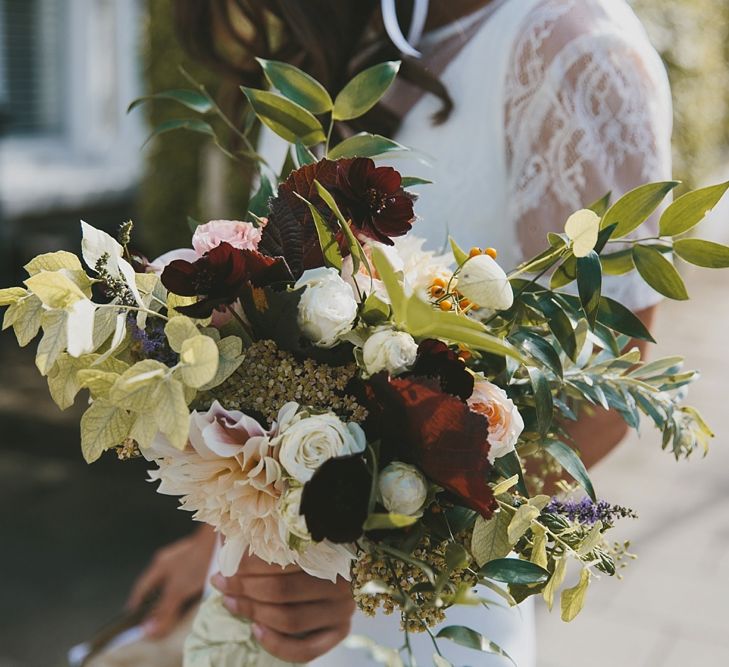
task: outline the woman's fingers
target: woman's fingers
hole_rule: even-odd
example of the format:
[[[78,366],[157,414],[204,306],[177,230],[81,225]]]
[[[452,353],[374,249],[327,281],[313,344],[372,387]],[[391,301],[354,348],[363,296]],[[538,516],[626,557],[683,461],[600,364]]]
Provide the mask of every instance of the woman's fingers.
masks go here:
[[[126,607],[131,610],[136,610],[144,601],[149,596],[157,589],[161,587],[165,578],[165,571],[154,562],[138,577],[134,584],[126,604]]]
[[[257,557],[253,556],[246,556],[241,561],[237,573],[239,575],[253,576],[264,575],[280,575],[285,574],[300,573],[301,569],[298,566],[290,565],[283,567],[279,565],[268,563]]]
[[[263,648],[275,657],[288,662],[305,663],[314,660],[331,650],[349,634],[349,622],[331,628],[327,628],[310,634],[302,638],[297,638],[257,624],[252,627],[254,635]]]
[[[212,584],[226,596],[237,597],[245,597],[259,602],[284,604],[333,599],[352,599],[350,584],[340,579],[335,583],[313,577],[300,571],[285,575],[237,576],[226,578],[219,574],[212,578]]]
[[[224,602],[227,609],[233,614],[242,616],[276,632],[288,635],[301,635],[314,632],[348,623],[354,610],[354,602],[351,598],[294,604],[272,604],[256,602],[247,598],[241,598],[225,597]]]
[[[145,635],[151,638],[158,639],[167,635],[176,625],[182,614],[185,604],[185,600],[181,599],[175,594],[169,593],[163,596],[145,620],[144,627]]]

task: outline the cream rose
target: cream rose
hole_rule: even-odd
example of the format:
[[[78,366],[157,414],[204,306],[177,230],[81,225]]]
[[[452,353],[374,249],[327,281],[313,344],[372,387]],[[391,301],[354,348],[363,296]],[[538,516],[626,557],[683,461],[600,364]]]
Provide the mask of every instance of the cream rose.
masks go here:
[[[283,532],[282,537],[287,543],[291,535],[303,540],[311,540],[305,518],[300,512],[301,499],[303,491],[303,487],[297,486],[289,489],[280,499],[279,510]]]
[[[414,466],[399,462],[392,462],[379,475],[378,483],[381,501],[389,512],[412,516],[419,515],[427,498],[428,488],[426,479],[420,471]]]
[[[493,258],[485,254],[480,254],[472,257],[465,262],[458,278],[457,288],[462,295],[478,306],[494,310],[507,310],[512,306],[514,298],[512,288],[504,271]]]
[[[299,302],[298,309],[298,324],[304,334],[317,346],[327,348],[335,346],[345,334],[351,330],[357,314],[357,305],[352,287],[342,279],[335,268],[318,268],[305,271],[296,283],[295,288],[306,287]]]
[[[389,329],[382,329],[372,334],[366,341],[362,349],[363,361],[367,372],[371,375],[383,370],[395,375],[402,373],[410,368],[415,361],[417,355],[418,347],[411,335],[406,333]]]
[[[200,225],[195,229],[192,239],[192,245],[197,254],[202,255],[225,242],[236,248],[244,250],[257,250],[262,234],[262,227],[258,227],[249,222],[226,220],[214,220],[204,224]]]
[[[488,456],[490,463],[514,450],[515,445],[524,427],[524,422],[514,403],[501,388],[485,380],[476,380],[473,392],[467,402],[472,411],[482,414],[488,419],[489,425],[488,441],[491,446]]]
[[[335,415],[330,413],[312,414],[302,410],[292,419],[288,419],[286,425],[279,429],[279,433],[272,442],[279,447],[279,461],[287,472],[300,483],[306,483],[320,466],[328,459],[362,452],[366,446],[365,434],[357,423],[344,423]]]

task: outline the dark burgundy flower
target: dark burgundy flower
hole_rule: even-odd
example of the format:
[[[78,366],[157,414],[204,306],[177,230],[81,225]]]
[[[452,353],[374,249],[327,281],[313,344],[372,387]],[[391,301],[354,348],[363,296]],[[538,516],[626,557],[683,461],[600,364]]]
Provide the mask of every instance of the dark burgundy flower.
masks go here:
[[[465,401],[473,394],[474,380],[473,376],[467,369],[464,362],[442,341],[427,339],[419,343],[416,361],[407,376],[433,377],[439,380],[442,390],[460,398]]]
[[[461,399],[442,390],[437,379],[412,377],[387,378],[385,374],[378,374],[370,378],[364,398],[370,398],[365,407],[372,413],[372,420],[368,425],[372,433],[366,433],[370,439],[376,432],[381,440],[381,458],[383,463],[393,458],[415,464],[432,480],[459,498],[462,503],[487,518],[494,514],[495,500],[487,481],[491,466],[488,459],[488,420],[482,415],[471,411]]]
[[[349,160],[340,160],[337,164],[337,199],[341,200],[345,215],[349,215],[356,233],[389,245],[393,244],[391,238],[408,234],[414,220],[413,198],[403,190],[401,175],[392,167],[376,167],[374,162],[368,158],[357,158]]]
[[[329,459],[319,467],[303,489],[300,511],[306,520],[307,527],[314,541],[318,542],[327,539],[335,543],[347,543],[356,541],[363,533],[362,527],[367,517],[372,478],[361,455],[359,454]]]
[[[165,267],[161,278],[164,285],[170,292],[182,296],[199,296],[204,298],[194,304],[177,308],[178,312],[197,318],[208,318],[217,307],[233,303],[241,294],[247,284],[261,286],[291,279],[291,274],[282,258],[269,257],[255,251],[237,249],[224,241],[194,262],[175,260]]]

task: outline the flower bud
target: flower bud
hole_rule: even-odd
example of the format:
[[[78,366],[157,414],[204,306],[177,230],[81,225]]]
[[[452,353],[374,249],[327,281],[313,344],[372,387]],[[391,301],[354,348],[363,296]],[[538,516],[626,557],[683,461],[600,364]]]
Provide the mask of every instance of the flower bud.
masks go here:
[[[425,477],[416,467],[396,461],[390,464],[379,474],[379,490],[382,503],[389,512],[413,516],[420,514],[427,497],[428,487]]]
[[[406,371],[414,364],[417,355],[418,347],[411,335],[407,333],[388,329],[378,330],[368,338],[362,349],[363,360],[366,371],[371,375],[386,369],[391,375],[397,375]]]

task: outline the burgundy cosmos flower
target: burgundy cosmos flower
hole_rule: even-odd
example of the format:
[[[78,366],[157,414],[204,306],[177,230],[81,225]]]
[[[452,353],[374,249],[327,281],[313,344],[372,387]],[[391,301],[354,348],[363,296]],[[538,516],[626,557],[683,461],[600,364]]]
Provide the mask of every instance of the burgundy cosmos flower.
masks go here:
[[[291,279],[290,271],[282,258],[269,257],[255,251],[237,249],[224,241],[194,262],[175,260],[166,267],[162,274],[162,282],[169,291],[180,296],[202,296],[201,300],[194,304],[176,308],[180,313],[196,318],[208,318],[217,307],[233,303],[241,294],[245,286],[249,283],[260,286]]]
[[[401,174],[391,167],[376,167],[374,162],[368,158],[356,158],[351,160],[340,160],[337,164],[337,194],[352,221],[356,233],[389,245],[393,244],[391,238],[406,235],[411,228],[414,220],[413,198],[403,190]]]

